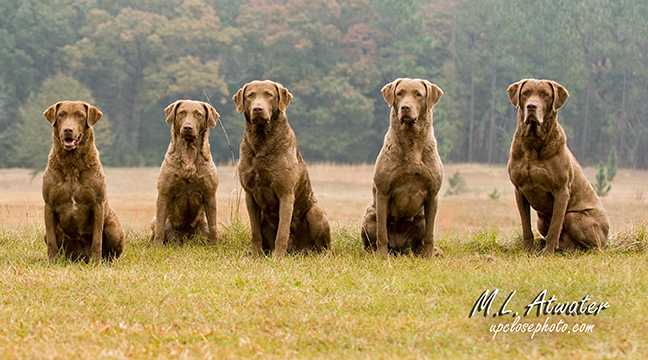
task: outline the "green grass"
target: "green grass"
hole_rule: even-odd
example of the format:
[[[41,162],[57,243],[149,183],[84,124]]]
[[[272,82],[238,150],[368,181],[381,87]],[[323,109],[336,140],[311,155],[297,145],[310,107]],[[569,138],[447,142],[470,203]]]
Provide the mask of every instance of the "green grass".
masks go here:
[[[648,357],[648,280],[645,223],[638,223],[622,234],[615,234],[608,249],[603,254],[594,252],[558,254],[547,258],[526,256],[520,251],[519,230],[503,231],[492,225],[471,233],[443,235],[437,242],[446,253],[435,260],[402,255],[383,259],[362,251],[356,223],[333,224],[334,247],[329,253],[289,256],[281,260],[249,256],[249,226],[238,222],[220,227],[223,244],[209,248],[205,239],[158,248],[149,243],[147,232],[128,232],[125,252],[116,263],[95,265],[62,261],[54,265],[47,261],[42,227],[35,225],[17,229],[0,226],[0,358],[70,359],[177,358],[347,358],[351,359],[440,358],[576,358],[591,359],[624,358],[638,359]],[[507,308],[520,312],[545,288],[561,302],[580,301],[586,294],[595,302],[608,302],[611,306],[596,316],[526,316],[520,323],[568,322],[594,324],[592,333],[535,333],[499,333],[494,340],[490,325],[513,324],[513,316],[491,317],[511,291],[517,291]],[[485,290],[499,289],[490,316],[468,316],[475,302]]]

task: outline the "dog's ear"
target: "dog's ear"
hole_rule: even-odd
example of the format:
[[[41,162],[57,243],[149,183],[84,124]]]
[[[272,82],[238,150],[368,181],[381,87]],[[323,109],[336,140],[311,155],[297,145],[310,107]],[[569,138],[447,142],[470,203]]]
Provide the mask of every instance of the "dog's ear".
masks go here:
[[[216,125],[217,121],[220,117],[219,113],[209,104],[203,102],[203,105],[205,108],[207,116],[206,115],[207,121],[207,123],[210,128],[214,128]]]
[[[524,83],[528,80],[524,79],[510,85],[507,90],[510,102],[517,108],[519,108],[520,103],[519,105],[520,92],[524,84]]]
[[[45,110],[43,114],[51,125],[54,126],[56,122],[56,117],[57,111],[61,103],[62,102],[57,102],[57,103],[50,106]]]
[[[384,99],[388,104],[390,107],[393,106],[395,96],[394,91],[401,79],[399,78],[388,84],[384,86],[381,90]]]
[[[282,85],[278,83],[275,82],[275,86],[277,87],[279,99],[278,100],[278,109],[281,111],[285,111],[293,97],[291,93]]]
[[[97,123],[101,118],[103,115],[101,111],[95,107],[85,102],[83,103],[86,108],[87,114],[87,125],[91,127]]]
[[[567,90],[563,86],[558,83],[554,81],[550,81],[553,91],[553,96],[554,98],[552,107],[554,112],[561,108],[564,104],[569,95]]]
[[[176,111],[177,107],[181,104],[182,100],[179,100],[167,106],[164,110],[166,118],[166,123],[170,125],[174,123],[175,119]]]
[[[236,105],[237,106],[236,110],[239,114],[240,113],[244,111],[244,95],[247,84],[237,91],[237,92],[232,98]]]
[[[436,85],[427,80],[422,80],[427,91],[426,102],[427,108],[430,109],[437,103],[443,94],[443,91]]]

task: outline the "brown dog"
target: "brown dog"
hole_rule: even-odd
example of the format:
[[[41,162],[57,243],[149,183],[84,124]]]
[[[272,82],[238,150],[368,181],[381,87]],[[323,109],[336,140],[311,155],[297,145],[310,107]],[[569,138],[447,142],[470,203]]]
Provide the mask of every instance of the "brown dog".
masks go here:
[[[215,127],[219,116],[215,109],[207,103],[188,100],[179,100],[165,108],[166,122],[171,125],[171,140],[160,170],[157,187],[158,193],[156,208],[156,217],[153,218],[151,238],[156,245],[162,246],[165,241],[176,238],[183,239],[192,237],[199,233],[207,234],[211,245],[218,244],[216,191],[219,184],[216,167],[212,160],[208,138],[211,128]]]
[[[530,206],[537,211],[538,219],[537,224],[539,232],[545,237],[546,244],[542,253],[551,254],[558,247],[567,249],[584,248],[596,248],[600,250],[606,246],[609,227],[608,217],[601,201],[584,175],[581,167],[566,145],[566,136],[562,126],[557,121],[557,112],[563,105],[568,97],[567,89],[555,82],[547,80],[525,79],[509,86],[508,93],[510,101],[518,109],[518,125],[513,139],[508,167],[510,179],[515,187],[516,199],[522,222],[524,244],[527,251],[532,253],[534,240],[530,222]]]
[[[80,101],[63,101],[49,107],[43,114],[53,127],[53,144],[43,178],[44,215],[46,230],[45,240],[47,245],[49,259],[55,261],[61,251],[72,258],[97,263],[104,259],[111,260],[119,257],[123,250],[125,241],[124,231],[116,213],[108,204],[105,180],[97,149],[94,143],[94,133],[92,127],[102,117],[102,113],[95,107]]]
[[[292,252],[307,250],[321,251],[330,247],[331,240],[329,224],[323,208],[318,204],[313,192],[305,164],[299,152],[295,136],[287,121],[285,111],[293,96],[281,84],[270,81],[254,81],[245,85],[233,96],[238,112],[245,112],[245,129],[240,149],[239,177],[246,194],[246,203],[250,219],[252,234],[252,253],[259,254],[274,252],[276,257],[282,257],[287,251]]]
[[[426,80],[402,78],[386,85],[382,90],[383,97],[391,107],[390,127],[385,137],[384,144],[376,162],[373,180],[373,200],[366,209],[362,222],[361,234],[364,250],[378,250],[379,254],[386,257],[390,251],[398,252],[410,251],[428,256],[440,254],[441,249],[434,247],[434,225],[438,203],[438,192],[443,182],[443,166],[437,151],[433,128],[432,108],[439,100],[443,93],[439,87]]]

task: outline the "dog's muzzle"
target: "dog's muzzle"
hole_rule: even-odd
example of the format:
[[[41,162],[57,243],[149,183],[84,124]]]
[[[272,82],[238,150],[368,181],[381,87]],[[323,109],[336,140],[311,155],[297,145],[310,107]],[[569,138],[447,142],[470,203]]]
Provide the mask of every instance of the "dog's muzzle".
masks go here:
[[[74,150],[78,145],[82,135],[75,136],[75,131],[69,127],[65,127],[59,135],[63,148],[68,151]]]
[[[418,120],[418,116],[412,116],[415,115],[411,105],[407,104],[402,104],[399,108],[399,119],[401,123],[402,124],[407,123],[411,124],[415,124]]]
[[[199,135],[198,131],[191,126],[183,126],[183,127],[180,132],[180,136],[186,141],[191,141],[195,140],[198,136]]]
[[[537,105],[533,103],[527,103],[525,107],[525,124],[529,125],[532,121],[538,124],[538,125],[542,125],[544,120],[544,118],[541,113],[540,111],[540,107]]]
[[[404,123],[411,124],[416,124],[418,120],[418,118],[414,118],[407,116],[401,116],[400,119],[401,124],[406,124]]]
[[[75,139],[70,138],[66,138],[62,140],[62,144],[64,149],[70,151],[75,149],[79,142],[79,138]]]
[[[255,103],[250,106],[250,119],[251,123],[257,125],[262,124],[266,124],[270,123],[270,119],[271,117],[268,111],[267,106],[259,103]]]
[[[253,115],[250,119],[251,123],[256,125],[269,124],[270,122],[270,118],[266,118],[262,116],[256,115],[258,116]]]

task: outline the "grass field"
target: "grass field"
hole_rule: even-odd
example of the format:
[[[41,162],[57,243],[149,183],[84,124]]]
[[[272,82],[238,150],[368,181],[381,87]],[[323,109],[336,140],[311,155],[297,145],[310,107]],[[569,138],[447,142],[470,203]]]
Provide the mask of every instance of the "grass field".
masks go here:
[[[355,166],[311,164],[309,168],[315,193],[333,221],[334,249],[321,255],[291,256],[281,260],[248,256],[250,237],[244,205],[235,216],[237,185],[233,167],[219,166],[219,229],[223,243],[210,248],[203,239],[158,249],[149,244],[147,227],[154,212],[157,169],[106,169],[109,199],[127,229],[127,248],[117,263],[94,266],[63,261],[53,265],[46,260],[43,230],[40,175],[31,180],[27,170],[0,170],[0,358],[68,359],[185,358],[483,358],[571,358],[594,359],[621,358],[640,359],[648,357],[648,257],[646,233],[648,226],[648,172],[622,169],[612,183],[612,191],[603,200],[612,222],[611,246],[603,253],[558,254],[549,258],[529,257],[520,252],[518,216],[505,168],[470,165],[446,165],[446,179],[458,170],[466,180],[468,190],[461,195],[441,197],[437,225],[437,242],[446,255],[428,260],[404,255],[383,260],[362,251],[358,231],[360,217],[371,196],[372,165]],[[609,304],[597,315],[536,315],[537,305],[529,315],[514,319],[546,288],[546,299],[556,296],[552,305],[568,303],[574,312],[586,295],[585,308],[592,302]],[[500,289],[486,318],[483,311],[468,317],[483,291]],[[513,290],[506,315],[493,317]],[[496,187],[501,196],[497,201],[488,196]],[[594,169],[585,169],[589,179],[594,180]],[[514,325],[512,333],[502,330]]]

